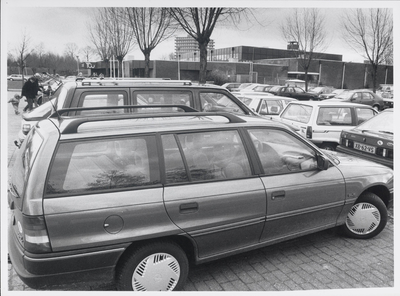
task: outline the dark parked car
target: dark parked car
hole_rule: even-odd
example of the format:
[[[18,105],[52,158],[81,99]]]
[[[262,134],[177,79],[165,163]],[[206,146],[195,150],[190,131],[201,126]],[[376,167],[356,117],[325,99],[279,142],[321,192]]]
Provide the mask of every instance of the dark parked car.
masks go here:
[[[273,86],[268,92],[273,94],[275,95],[294,98],[298,100],[318,100],[318,95],[312,93],[308,93],[303,90],[302,88],[293,86]]]
[[[333,98],[327,100],[332,100],[344,102],[349,102],[362,104],[372,106],[375,110],[379,111],[384,109],[384,102],[382,98],[378,95],[369,90],[361,89],[359,90],[352,90],[346,91],[338,95]]]
[[[340,144],[337,148],[337,151],[343,152],[386,165],[393,168],[393,163],[394,141],[393,135],[394,131],[394,126],[393,109],[388,109],[375,116],[359,125],[355,128],[347,131],[342,131],[341,135]]]

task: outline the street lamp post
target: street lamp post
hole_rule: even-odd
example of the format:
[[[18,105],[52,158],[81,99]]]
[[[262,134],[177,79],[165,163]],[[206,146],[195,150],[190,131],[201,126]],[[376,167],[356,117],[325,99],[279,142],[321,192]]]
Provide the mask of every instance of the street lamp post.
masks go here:
[[[76,56],[77,60],[77,74],[79,74],[79,56]]]
[[[178,46],[177,50],[178,56],[177,54],[178,60],[178,80],[180,80],[180,49]]]

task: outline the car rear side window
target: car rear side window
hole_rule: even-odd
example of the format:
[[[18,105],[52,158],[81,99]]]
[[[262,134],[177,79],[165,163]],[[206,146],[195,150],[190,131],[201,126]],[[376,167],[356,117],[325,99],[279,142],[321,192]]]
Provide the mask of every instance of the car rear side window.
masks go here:
[[[134,90],[132,94],[133,102],[134,105],[184,105],[192,107],[194,106],[192,92],[186,91],[156,90],[151,91],[147,90]],[[138,109],[137,112],[153,112],[176,111],[174,112],[181,111],[181,109],[175,108],[169,110],[158,108],[150,109]]]
[[[311,106],[295,104],[290,104],[283,112],[281,118],[282,118],[303,123],[307,123],[309,122],[313,107]]]
[[[220,180],[242,178],[251,176],[251,169],[247,155],[241,139],[237,131],[221,131],[203,132],[180,134],[177,136],[181,153],[183,157],[188,173],[189,181]],[[165,155],[166,160],[166,165],[167,183],[180,182],[186,181],[186,177],[183,171],[181,162],[176,151]],[[179,148],[171,143],[167,145],[167,141],[172,141],[172,136],[164,136],[163,141],[164,151],[169,147]]]
[[[138,137],[120,138],[79,141],[61,143],[59,146],[50,170],[48,180],[46,186],[46,195],[49,196],[69,194],[80,194],[108,190],[126,188],[134,188],[140,186],[146,186],[160,183],[160,179],[156,149],[155,137],[150,136]]]

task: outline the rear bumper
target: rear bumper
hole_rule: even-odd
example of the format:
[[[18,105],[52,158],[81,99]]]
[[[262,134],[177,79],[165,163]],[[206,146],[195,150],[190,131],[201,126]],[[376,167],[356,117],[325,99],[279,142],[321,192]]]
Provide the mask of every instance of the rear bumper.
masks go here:
[[[115,266],[122,253],[126,250],[122,247],[106,250],[88,251],[77,254],[69,254],[65,252],[55,254],[55,253],[35,255],[30,255],[22,248],[14,234],[12,227],[9,227],[9,244],[8,249],[11,262],[15,271],[24,283],[30,287],[36,289],[44,287],[77,282],[86,282],[96,280],[108,281],[113,279]]]

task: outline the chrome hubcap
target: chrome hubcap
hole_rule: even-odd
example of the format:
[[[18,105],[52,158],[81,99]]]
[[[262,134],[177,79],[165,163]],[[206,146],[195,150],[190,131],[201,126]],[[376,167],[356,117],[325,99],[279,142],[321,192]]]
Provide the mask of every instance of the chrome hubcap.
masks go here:
[[[375,230],[379,226],[381,219],[380,212],[376,207],[369,203],[359,203],[354,205],[347,216],[346,223],[348,229],[352,232],[356,234],[363,235],[368,234]]]
[[[165,253],[159,253],[148,256],[140,262],[133,273],[132,281],[133,291],[172,291],[178,282],[180,275],[180,267],[178,261],[172,256]]]

